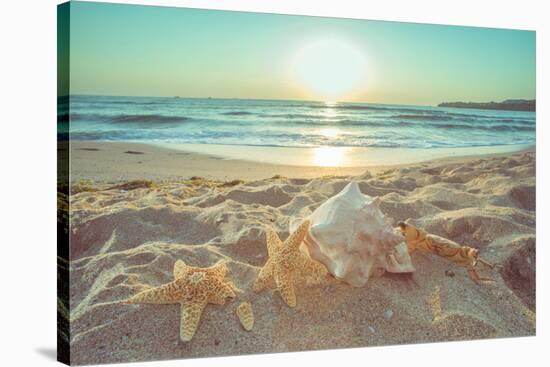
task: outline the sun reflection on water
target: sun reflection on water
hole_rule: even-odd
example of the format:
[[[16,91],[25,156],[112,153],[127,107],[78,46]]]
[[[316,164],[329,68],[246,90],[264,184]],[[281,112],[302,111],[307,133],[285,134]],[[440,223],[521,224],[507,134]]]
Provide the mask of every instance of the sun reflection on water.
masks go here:
[[[319,166],[329,167],[334,166],[342,166],[346,157],[347,148],[343,147],[319,147],[313,149],[313,159],[314,165]]]
[[[321,133],[324,137],[329,138],[333,138],[331,139],[337,138],[340,132],[337,128],[326,128],[321,130]]]

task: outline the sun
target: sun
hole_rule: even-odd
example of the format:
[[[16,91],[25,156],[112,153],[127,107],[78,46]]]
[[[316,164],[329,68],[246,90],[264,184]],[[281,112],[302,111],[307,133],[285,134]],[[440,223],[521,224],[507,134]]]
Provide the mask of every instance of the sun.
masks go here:
[[[320,99],[335,101],[353,93],[366,79],[366,58],[360,48],[349,42],[337,39],[326,39],[308,43],[295,54],[292,64],[293,79],[297,80],[301,86]]]

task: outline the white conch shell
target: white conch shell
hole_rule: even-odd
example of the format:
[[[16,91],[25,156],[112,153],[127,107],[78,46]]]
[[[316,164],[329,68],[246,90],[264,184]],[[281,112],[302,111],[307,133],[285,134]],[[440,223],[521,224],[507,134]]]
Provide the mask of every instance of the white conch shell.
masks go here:
[[[329,199],[315,210],[308,216],[311,223],[309,231],[304,241],[311,257],[325,265],[334,276],[354,286],[360,287],[366,283],[370,276],[381,271],[396,272],[411,272],[415,271],[402,236],[396,232],[388,222],[379,208],[379,199],[364,195],[356,182],[350,182],[342,191]],[[294,218],[290,223],[291,234],[304,218]]]

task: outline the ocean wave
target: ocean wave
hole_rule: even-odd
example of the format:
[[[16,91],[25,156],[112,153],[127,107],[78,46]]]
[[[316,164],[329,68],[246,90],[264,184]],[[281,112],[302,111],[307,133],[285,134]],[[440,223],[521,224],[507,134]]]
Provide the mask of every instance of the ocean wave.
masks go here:
[[[402,121],[392,121],[390,122],[382,120],[375,120],[331,119],[326,119],[317,117],[313,118],[311,118],[298,121],[294,120],[286,122],[284,121],[270,121],[276,126],[287,126],[295,127],[299,126],[308,127],[333,127],[337,128],[354,127],[400,127],[415,126],[414,122]],[[299,117],[296,117],[297,120]]]
[[[127,114],[113,115],[70,113],[70,121],[92,121],[114,123],[178,123],[191,120],[191,118],[183,116],[153,114]]]
[[[465,117],[473,119],[473,118],[478,119],[491,119],[496,117],[492,115],[483,115],[471,113],[461,113],[455,112],[441,111],[437,110],[436,113],[438,113],[443,114],[447,116],[460,117],[460,118]]]
[[[234,116],[251,115],[253,115],[253,113],[252,112],[244,111],[227,111],[229,112],[225,112],[221,113],[221,115]]]
[[[453,117],[444,115],[437,115],[433,114],[429,115],[417,114],[399,114],[401,115],[390,116],[390,118],[395,119],[417,120],[424,121],[428,120],[435,121],[448,121],[453,119]]]
[[[535,126],[528,126],[506,125],[496,125],[474,126],[470,124],[460,124],[454,123],[456,124],[434,124],[433,127],[444,129],[472,130],[497,131],[507,131],[511,132],[516,131],[535,131]]]
[[[275,118],[296,119],[313,119],[315,118],[322,119],[322,117],[318,115],[306,114],[305,114],[304,114],[282,113],[284,114],[259,114],[260,117]]]
[[[153,115],[119,115],[110,117],[109,120],[114,123],[160,123],[181,122],[190,120],[190,118],[183,116],[174,116],[151,114]]]
[[[333,106],[321,105],[309,105],[308,108],[323,109],[348,110],[355,111],[366,111],[370,110],[377,111],[383,111],[401,113],[421,114],[424,113],[428,114],[439,113],[435,111],[430,109],[422,108],[412,108],[400,106],[395,106],[365,105],[343,104],[337,104]],[[445,113],[442,110],[441,113]]]
[[[487,127],[487,130],[508,131],[536,131],[536,128],[533,126],[520,126],[500,125],[495,125],[491,127]]]
[[[496,119],[496,121],[497,121],[505,123],[514,123],[525,124],[529,124],[533,125],[535,124],[535,120],[517,119]]]
[[[68,113],[68,118],[72,121],[93,121],[102,120],[106,116],[104,115],[88,113],[70,113],[69,115]]]
[[[213,136],[205,135],[173,136],[169,138],[165,136],[129,136],[123,133],[98,133],[87,132],[83,133],[70,133],[70,140],[118,141],[151,142],[163,142],[184,144],[188,143],[197,144],[218,144],[244,146],[279,147],[309,148],[320,147],[369,147],[392,148],[428,148],[492,146],[516,144],[531,144],[532,140],[526,139],[502,140],[482,139],[475,141],[468,139],[450,141],[426,139],[414,139],[403,137],[397,140],[395,136],[387,137],[359,136],[346,139],[329,139],[321,135],[299,136],[292,134],[282,134],[278,136],[249,136],[227,135],[223,137],[217,134]],[[68,134],[58,134],[58,140],[68,140]]]
[[[387,108],[373,106],[357,105],[335,105],[331,106],[325,105],[310,105],[307,107],[311,108],[320,109],[326,109],[347,110],[383,110]]]

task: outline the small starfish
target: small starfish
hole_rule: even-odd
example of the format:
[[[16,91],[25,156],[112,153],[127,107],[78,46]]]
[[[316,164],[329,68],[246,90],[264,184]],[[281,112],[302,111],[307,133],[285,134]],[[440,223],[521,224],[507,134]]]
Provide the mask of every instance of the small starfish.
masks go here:
[[[122,303],[129,304],[141,303],[150,304],[181,304],[180,335],[181,341],[190,341],[194,335],[199,323],[202,312],[205,306],[209,303],[221,305],[225,303],[227,297],[235,297],[232,282],[224,280],[227,270],[226,264],[222,262],[208,268],[193,267],[186,265],[182,260],[177,260],[174,266],[173,272],[175,280],[169,283],[150,289],[140,292]]]
[[[323,265],[311,259],[310,257],[300,250],[300,246],[309,228],[310,221],[306,219],[294,233],[293,232],[283,244],[277,234],[270,228],[266,228],[266,237],[269,259],[261,270],[254,284],[254,291],[259,292],[265,288],[274,280],[277,288],[286,304],[291,307],[296,306],[296,298],[294,284],[294,275],[298,272],[304,272],[310,277],[312,276],[321,279],[326,275],[327,271]]]

